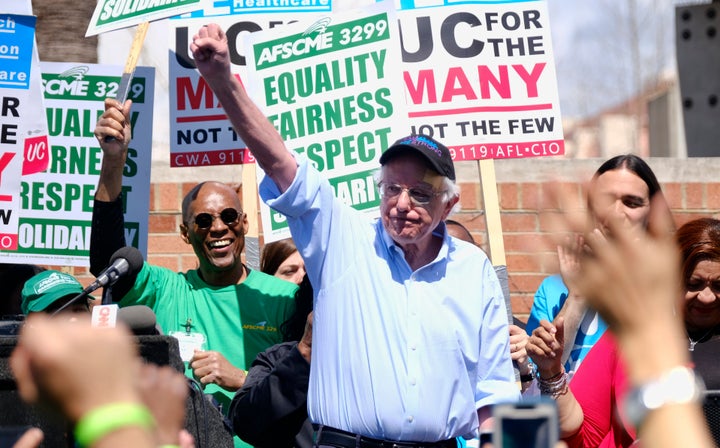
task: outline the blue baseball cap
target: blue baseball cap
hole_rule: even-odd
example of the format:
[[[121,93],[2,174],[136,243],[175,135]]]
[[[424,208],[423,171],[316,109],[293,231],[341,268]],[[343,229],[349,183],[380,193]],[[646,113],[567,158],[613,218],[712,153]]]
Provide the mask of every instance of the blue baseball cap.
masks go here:
[[[425,135],[416,134],[412,134],[398,140],[389,147],[380,157],[380,164],[384,165],[392,158],[403,153],[416,152],[423,156],[434,170],[440,174],[449,178],[450,180],[455,181],[456,177],[452,157],[449,150],[446,146],[430,137]]]

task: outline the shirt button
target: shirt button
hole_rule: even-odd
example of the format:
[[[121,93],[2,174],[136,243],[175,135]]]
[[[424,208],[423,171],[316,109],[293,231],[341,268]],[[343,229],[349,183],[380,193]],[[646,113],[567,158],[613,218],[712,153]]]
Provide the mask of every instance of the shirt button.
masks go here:
[[[416,346],[415,344],[411,344],[410,347],[411,350],[414,351],[416,350]]]
[[[414,417],[412,415],[407,417],[407,421],[411,423],[414,421]]]
[[[416,384],[416,380],[415,378],[411,378],[410,381],[410,385],[415,386]]]

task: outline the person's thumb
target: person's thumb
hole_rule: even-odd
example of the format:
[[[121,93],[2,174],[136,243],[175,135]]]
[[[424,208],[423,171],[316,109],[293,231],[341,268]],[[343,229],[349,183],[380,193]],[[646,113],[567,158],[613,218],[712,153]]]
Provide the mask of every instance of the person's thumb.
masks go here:
[[[41,429],[34,427],[32,427],[25,432],[15,443],[12,448],[35,448],[39,447],[44,438],[44,435]]]
[[[556,328],[557,332],[556,330],[555,336],[557,341],[562,345],[564,344],[564,317],[557,317],[553,322],[553,324]]]

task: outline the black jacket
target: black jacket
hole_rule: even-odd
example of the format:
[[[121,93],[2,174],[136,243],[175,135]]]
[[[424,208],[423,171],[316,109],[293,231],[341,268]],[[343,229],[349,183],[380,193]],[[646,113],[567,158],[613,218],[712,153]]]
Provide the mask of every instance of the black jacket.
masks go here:
[[[307,416],[307,396],[310,366],[297,349],[297,342],[286,342],[275,345],[260,353],[253,362],[243,387],[237,391],[232,401],[228,415],[236,434],[245,441],[258,447],[273,448],[312,448],[313,428]]]

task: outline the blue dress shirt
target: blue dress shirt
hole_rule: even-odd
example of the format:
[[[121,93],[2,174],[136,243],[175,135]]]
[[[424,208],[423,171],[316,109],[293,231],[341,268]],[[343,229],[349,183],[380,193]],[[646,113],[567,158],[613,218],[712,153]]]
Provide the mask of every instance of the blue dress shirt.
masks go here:
[[[298,171],[292,185],[282,194],[268,176],[260,184],[260,195],[269,206],[286,216],[293,238],[303,257],[315,294],[312,361],[308,397],[308,413],[313,422],[375,438],[403,441],[437,441],[476,433],[478,422],[476,411],[479,407],[520,398],[511,365],[507,316],[502,291],[492,266],[481,249],[448,236],[442,223],[435,231],[443,240],[442,248],[434,261],[414,271],[406,263],[402,249],[394,243],[385,231],[381,220],[373,220],[336,199],[331,186],[302,156],[298,156]]]

